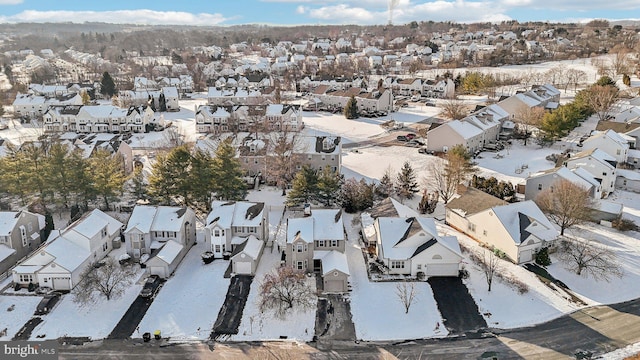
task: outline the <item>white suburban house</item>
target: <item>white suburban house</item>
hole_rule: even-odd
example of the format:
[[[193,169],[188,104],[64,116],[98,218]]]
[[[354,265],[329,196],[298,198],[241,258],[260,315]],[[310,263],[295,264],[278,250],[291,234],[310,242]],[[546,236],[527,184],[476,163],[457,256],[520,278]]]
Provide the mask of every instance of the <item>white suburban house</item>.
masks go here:
[[[557,181],[565,180],[570,182],[589,191],[590,196],[594,199],[602,199],[602,185],[588,172],[582,168],[575,168],[571,170],[565,167],[557,167],[552,169],[547,170],[532,174],[526,179],[525,196],[525,200],[534,200],[539,193],[547,189],[551,189]]]
[[[616,170],[617,163],[614,157],[599,149],[592,149],[590,150],[586,150],[576,154],[565,160],[562,165],[570,169],[582,168],[590,173],[596,179],[601,183],[603,196],[606,197],[615,190]]]
[[[287,218],[286,243],[284,254],[286,265],[300,271],[318,273],[322,275],[324,292],[348,292],[348,278],[350,274],[345,252],[345,234],[342,209],[313,209],[308,217],[296,218]]]
[[[462,259],[461,251],[456,236],[439,236],[433,218],[413,217],[404,218],[400,217],[377,217],[374,223],[375,233],[377,244],[376,249],[378,259],[382,260],[387,267],[390,274],[400,274],[414,276],[458,276]]]
[[[509,259],[517,264],[533,261],[535,252],[557,238],[558,232],[534,202],[529,200],[510,204],[476,189],[468,188],[459,197],[449,202],[446,206],[446,223],[481,243],[504,252]]]
[[[582,144],[583,150],[599,149],[615,158],[616,162],[621,163],[627,162],[629,149],[629,139],[625,138],[625,135],[622,135],[612,130],[607,130],[603,132],[597,132],[589,137]]]
[[[432,151],[441,152],[445,152],[457,145],[463,145],[468,151],[472,153],[483,148],[484,144],[484,132],[478,127],[467,121],[452,120],[444,123],[432,129],[427,132],[427,149]]]
[[[0,212],[0,274],[3,274],[16,264],[21,259],[29,254],[40,246],[43,241],[43,232],[45,225],[44,216],[23,210],[18,212],[10,211],[4,211]]]
[[[120,235],[123,224],[96,208],[62,230],[55,230],[51,232],[45,246],[36,251],[12,270],[13,282],[23,287],[32,284],[42,287],[47,287],[57,290],[71,290],[82,280],[81,275],[87,266],[100,261],[112,250],[114,241],[120,241]]]
[[[268,213],[263,202],[255,202],[239,201],[235,202],[213,201],[211,211],[207,217],[207,221],[204,229],[206,249],[213,253],[215,258],[231,257],[234,274],[254,274],[263,248],[269,237],[268,222]],[[262,242],[261,246],[255,241]],[[243,252],[246,257],[241,257]]]
[[[170,277],[196,240],[196,219],[194,211],[187,207],[157,206],[137,205],[133,210],[124,233],[126,251],[134,260],[140,260],[146,253],[149,259],[144,262],[151,275],[157,275],[163,278]]]

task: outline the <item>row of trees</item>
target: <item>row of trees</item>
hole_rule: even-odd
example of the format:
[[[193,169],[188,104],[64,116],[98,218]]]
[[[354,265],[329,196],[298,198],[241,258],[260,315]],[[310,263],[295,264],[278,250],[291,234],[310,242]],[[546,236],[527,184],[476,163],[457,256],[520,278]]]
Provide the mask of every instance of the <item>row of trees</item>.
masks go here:
[[[596,83],[585,89],[577,93],[573,102],[564,105],[560,105],[557,109],[544,115],[540,124],[540,129],[544,134],[544,139],[553,140],[565,136],[578,125],[582,121],[593,114],[596,114],[601,121],[607,119],[610,114],[610,108],[619,99],[619,90],[612,79],[606,76],[602,76]]]
[[[119,155],[112,155],[109,151],[102,149],[96,149],[88,159],[80,149],[72,149],[62,142],[45,140],[38,142],[27,142],[19,150],[10,148],[10,152],[6,157],[0,158],[0,170],[3,175],[0,179],[0,191],[9,198],[18,198],[25,204],[36,198],[45,206],[52,205],[62,208],[68,208],[74,206],[80,206],[87,208],[89,203],[95,200],[100,200],[105,208],[109,208],[111,203],[122,193],[123,186],[126,180],[123,161]]]
[[[247,189],[240,163],[235,157],[235,150],[229,140],[220,143],[213,157],[207,152],[200,150],[193,151],[186,145],[179,146],[167,153],[158,155],[148,180],[148,189],[144,189],[144,181],[140,173],[135,174],[132,184],[139,197],[148,196],[159,204],[167,205],[177,203],[186,206],[193,206],[205,210],[209,210],[211,193],[220,200],[241,200],[245,198]]]

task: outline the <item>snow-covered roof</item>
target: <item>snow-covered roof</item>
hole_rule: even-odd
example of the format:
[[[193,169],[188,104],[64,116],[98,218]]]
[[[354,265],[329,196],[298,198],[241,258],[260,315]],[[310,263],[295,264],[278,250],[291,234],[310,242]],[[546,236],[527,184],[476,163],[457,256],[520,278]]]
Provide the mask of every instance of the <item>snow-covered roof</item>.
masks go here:
[[[605,200],[599,199],[593,203],[593,209],[595,209],[605,213],[620,215],[622,213],[623,209],[623,204]]]
[[[558,232],[534,202],[530,200],[527,201],[520,202],[494,207],[491,209],[505,229],[509,234],[514,242],[518,244],[527,239],[530,233],[542,240],[552,241],[558,236]]]
[[[242,249],[241,252],[245,254],[254,260],[257,260],[261,253],[264,246],[264,242],[257,239],[254,235],[250,235],[246,240]],[[237,253],[234,257],[239,255]]]
[[[175,241],[169,240],[165,244],[156,256],[158,258],[168,264],[172,264],[184,247],[184,246]]]
[[[620,177],[622,177],[629,180],[640,181],[640,172],[631,170],[623,169],[617,169],[616,171],[616,175]]]
[[[159,206],[136,205],[129,219],[125,233],[135,228],[144,233],[148,233],[151,231],[164,231],[181,232],[185,219],[184,214],[188,212],[188,209],[183,207]]]
[[[441,125],[444,126],[448,126],[457,133],[464,139],[470,139],[474,137],[482,135],[482,130],[468,122],[464,122],[457,120],[453,120]]]
[[[70,272],[74,272],[83,262],[87,260],[91,253],[90,251],[63,237],[59,237],[47,245],[45,251],[55,258],[54,262],[65,269]]]
[[[331,272],[335,270],[339,271],[347,275],[350,275],[346,254],[335,250],[329,251],[314,251],[314,259],[320,259],[322,262],[322,266],[323,276],[325,276]]]
[[[565,167],[558,167],[553,169],[534,174],[532,174],[530,178],[536,178],[542,176],[546,176],[550,175],[557,176],[585,189],[589,189],[594,185],[583,178],[578,174],[577,174]],[[589,176],[591,176],[589,172]]]
[[[169,87],[163,87],[162,90],[163,94],[164,92],[165,97],[170,97],[177,98],[178,96],[178,92],[176,87],[171,86]]]
[[[1,263],[10,256],[16,252],[17,251],[9,247],[4,244],[0,244],[0,263]]]
[[[628,156],[628,158],[640,158],[640,150],[634,149],[629,149],[627,154]]]
[[[5,211],[0,213],[0,236],[8,236],[15,227],[20,213],[18,212]]]
[[[287,242],[292,242],[297,239],[298,235],[305,241],[310,243],[316,240],[327,240],[344,239],[344,227],[342,214],[342,210],[338,209],[313,209],[310,217],[300,218],[288,219],[287,224]]]
[[[87,215],[83,217],[76,222],[65,229],[63,235],[69,230],[73,229],[79,234],[88,238],[91,238],[99,232],[103,227],[107,226],[108,235],[112,235],[120,231],[123,225],[122,223],[98,209],[95,209]]]
[[[233,226],[248,226],[255,227],[260,225],[263,217],[264,207],[264,203],[260,202],[253,202],[239,201],[235,202],[217,201],[218,200],[212,202],[212,210],[207,217],[207,226],[211,225],[214,222],[223,228],[227,229]]]
[[[577,153],[566,161],[571,161],[591,157],[608,166],[609,167],[613,168],[617,167],[612,163],[616,163],[616,159],[602,150],[595,148],[593,149],[587,150]]]

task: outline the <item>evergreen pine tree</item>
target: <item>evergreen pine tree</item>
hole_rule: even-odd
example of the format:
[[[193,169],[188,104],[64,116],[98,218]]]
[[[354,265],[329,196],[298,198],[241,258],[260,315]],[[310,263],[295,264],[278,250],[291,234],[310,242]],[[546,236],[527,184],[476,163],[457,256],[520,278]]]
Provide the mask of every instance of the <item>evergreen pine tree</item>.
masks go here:
[[[396,191],[401,198],[409,199],[413,198],[414,194],[419,191],[417,182],[416,181],[416,177],[412,168],[408,161],[405,161],[400,171],[397,175],[396,182]]]
[[[332,170],[330,166],[325,166],[318,176],[317,189],[315,196],[316,200],[325,206],[329,206],[334,205],[338,201],[340,189],[343,181],[342,175],[337,172]]]
[[[344,115],[346,119],[354,119],[358,118],[358,113],[357,102],[354,96],[351,96],[351,97],[348,101],[344,109]]]
[[[113,79],[109,73],[105,71],[103,74],[101,82],[101,88],[100,90],[101,94],[108,98],[112,97],[112,96],[116,95],[117,91],[115,84]]]
[[[388,168],[383,175],[379,183],[376,187],[376,194],[382,198],[386,198],[392,195],[394,186],[393,185],[392,177],[391,168]]]
[[[315,198],[317,191],[318,179],[318,175],[317,171],[304,164],[301,170],[297,172],[292,182],[292,188],[287,195],[287,199],[286,202],[288,206],[292,206],[299,205],[310,202]]]
[[[120,155],[113,156],[106,150],[99,149],[90,159],[92,166],[91,178],[96,194],[101,197],[107,210],[110,210],[110,203],[118,198],[116,197],[122,192],[124,183],[126,179],[124,173],[122,159]]]
[[[129,185],[129,189],[132,195],[137,199],[146,199],[148,194],[147,185],[142,169],[142,167],[136,167],[133,172],[132,176],[131,176]]]
[[[235,150],[231,144],[230,139],[221,142],[216,151],[215,156],[212,161],[212,191],[218,200],[243,200],[247,193],[247,187],[243,178],[243,172],[240,163],[235,157]]]

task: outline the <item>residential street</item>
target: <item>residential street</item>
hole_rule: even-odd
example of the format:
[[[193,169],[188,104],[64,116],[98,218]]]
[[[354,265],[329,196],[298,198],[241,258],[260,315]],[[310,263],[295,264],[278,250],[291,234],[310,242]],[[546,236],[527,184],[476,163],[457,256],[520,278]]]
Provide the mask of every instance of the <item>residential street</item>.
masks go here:
[[[395,343],[385,342],[366,342],[336,341],[332,343],[330,350],[321,350],[310,344],[291,342],[231,343],[216,344],[212,353],[206,343],[198,342],[162,347],[159,342],[142,343],[138,341],[106,341],[87,344],[81,347],[61,346],[59,359],[137,359],[141,358],[170,359],[178,357],[185,359],[208,359],[219,358],[252,359],[310,358],[317,359],[362,359],[395,357],[401,359],[410,359],[436,357],[440,359],[477,359],[493,355],[498,359],[575,359],[577,354],[599,354],[640,341],[640,300],[609,306],[600,306],[574,313],[537,326],[496,332],[485,337],[472,339],[466,337],[418,340]]]

